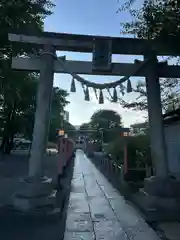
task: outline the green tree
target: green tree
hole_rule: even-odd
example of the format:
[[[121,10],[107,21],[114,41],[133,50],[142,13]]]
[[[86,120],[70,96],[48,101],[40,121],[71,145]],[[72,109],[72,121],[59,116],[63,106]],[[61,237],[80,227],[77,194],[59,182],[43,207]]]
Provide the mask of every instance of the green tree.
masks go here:
[[[26,119],[30,119],[28,117],[33,110],[31,109],[24,111],[25,105],[28,106],[30,104],[28,96],[30,95],[28,93],[26,97],[26,91],[30,91],[32,90],[27,88],[29,82],[32,83],[31,87],[34,88],[36,84],[32,82],[35,74],[31,74],[25,73],[12,71],[11,66],[11,57],[19,54],[23,54],[28,53],[37,52],[38,49],[35,49],[33,45],[18,43],[13,45],[13,50],[11,44],[8,40],[8,33],[15,32],[22,32],[37,33],[43,31],[43,21],[45,17],[52,13],[51,10],[53,6],[52,2],[48,0],[23,0],[25,1],[17,0],[16,1],[12,0],[7,1],[5,0],[1,0],[0,9],[0,26],[1,30],[0,35],[0,52],[1,50],[0,59],[0,98],[1,120],[1,128],[3,140],[2,142],[1,149],[2,150],[7,153],[10,152],[14,134],[19,130],[19,126],[23,126],[21,123],[22,119],[22,115],[24,115],[23,122],[25,118]],[[33,102],[35,100],[34,96],[31,96]],[[34,104],[31,105],[34,107]]]
[[[150,141],[148,133],[143,135],[133,136],[125,137],[127,138],[122,138],[120,137],[111,142],[105,147],[105,151],[109,154],[111,154],[113,160],[119,165],[123,164],[124,162],[124,142],[126,142],[128,154],[128,167],[131,168],[137,168],[135,167],[141,168],[145,168],[146,165],[152,166],[150,150]]]
[[[24,134],[25,138],[32,139],[33,128],[34,124],[34,119],[36,107],[36,99],[38,84],[38,74],[31,74],[26,77],[26,73],[17,73],[18,75],[22,74],[22,79],[16,82],[14,86],[19,90],[12,93],[19,93],[12,96],[6,96],[7,100],[3,102],[5,104],[1,110],[1,127],[4,129],[2,133],[3,139],[1,147],[6,153],[10,152],[12,145],[13,138],[16,133]],[[50,141],[55,140],[56,134],[56,129],[60,127],[61,121],[61,117],[60,113],[64,111],[64,107],[68,104],[66,97],[68,96],[67,92],[56,87],[53,87],[52,101],[51,110],[50,129],[49,134]],[[11,94],[10,90],[8,94]]]
[[[63,122],[65,133],[69,134],[68,135],[68,137],[73,138],[77,137],[76,136],[76,129],[70,122],[64,121],[64,124]]]
[[[64,111],[65,106],[69,103],[66,99],[68,95],[69,94],[65,91],[57,87],[53,87],[52,97],[51,110],[50,124],[49,131],[49,141],[54,142],[56,142],[57,130],[57,129],[61,128],[61,124],[63,120],[62,117],[61,113],[65,112]]]
[[[136,37],[149,40],[152,39],[164,46],[164,49],[171,49],[176,55],[180,54],[179,42],[180,38],[179,28],[180,24],[180,1],[158,1],[154,4],[150,1],[145,1],[141,9],[135,10],[129,9],[132,17],[132,21],[128,22],[122,23],[123,29],[123,34],[130,34]],[[162,106],[164,111],[169,110],[173,108],[179,107],[179,102],[180,96],[178,90],[180,86],[180,82],[179,79],[174,79],[168,78],[166,79],[160,79],[161,89]],[[124,107],[141,110],[147,110],[147,99],[145,82],[139,81],[136,86],[134,90],[138,95],[137,99],[131,102],[127,102],[121,99],[120,98],[120,102]],[[125,6],[129,8],[133,1],[128,1]]]
[[[1,134],[3,138],[1,148],[5,153],[9,153],[11,149],[13,141],[14,135],[18,132],[25,132],[25,126],[27,126],[26,132],[30,128],[33,122],[32,116],[33,116],[35,110],[35,106],[37,82],[37,76],[32,74],[28,76],[26,73],[12,72],[12,74],[16,82],[12,82],[11,86],[9,87],[9,91],[6,90],[1,92],[1,96],[2,98],[0,114],[1,114],[1,130],[2,130]]]
[[[96,131],[91,133],[95,140],[96,139],[101,140],[102,138],[103,137],[103,141],[106,142],[108,142],[117,137],[122,126],[122,122],[121,117],[117,112],[110,110],[99,110],[93,114],[91,118],[90,125],[93,130],[97,130]],[[103,136],[102,135],[103,133]]]
[[[75,132],[75,129],[73,125],[63,119],[63,115],[64,111],[65,106],[69,103],[66,99],[66,98],[68,95],[69,94],[65,91],[56,87],[54,87],[53,90],[52,102],[51,111],[51,118],[49,134],[49,141],[54,142],[56,142],[57,130],[61,128],[63,128],[66,134],[67,133],[70,137],[74,136]]]
[[[163,112],[165,112],[173,110],[179,108],[180,104],[180,95],[178,91],[179,86],[180,82],[179,79],[166,79],[162,78],[164,79],[160,79],[161,89],[161,99]],[[146,85],[145,81],[138,81],[134,89],[133,90],[137,95],[136,99],[132,101],[126,101],[122,98],[119,99],[120,104],[125,108],[129,108],[133,110],[140,110],[147,111],[148,107],[147,98]]]

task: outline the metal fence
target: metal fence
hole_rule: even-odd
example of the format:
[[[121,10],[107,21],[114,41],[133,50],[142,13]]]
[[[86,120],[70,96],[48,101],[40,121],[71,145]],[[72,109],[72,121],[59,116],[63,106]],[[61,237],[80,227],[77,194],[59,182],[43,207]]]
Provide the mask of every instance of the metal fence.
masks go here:
[[[102,153],[98,152],[100,153],[95,152],[90,158],[91,160],[96,166],[108,179],[113,185],[115,188],[121,191],[125,191],[124,194],[126,194],[128,189],[128,194],[130,189],[133,191],[137,191],[139,188],[143,187],[144,178],[149,176],[150,174],[151,176],[150,170],[152,169],[138,168],[139,169],[134,168],[128,169],[128,171],[125,175],[124,171],[124,167],[123,165],[119,165],[116,163],[106,155]]]
[[[112,159],[110,159],[107,155],[98,153],[94,153],[92,157],[91,158],[92,161],[103,174],[111,181],[117,185],[122,186],[126,185],[126,182],[124,180],[124,170],[123,165],[119,165],[115,163]]]

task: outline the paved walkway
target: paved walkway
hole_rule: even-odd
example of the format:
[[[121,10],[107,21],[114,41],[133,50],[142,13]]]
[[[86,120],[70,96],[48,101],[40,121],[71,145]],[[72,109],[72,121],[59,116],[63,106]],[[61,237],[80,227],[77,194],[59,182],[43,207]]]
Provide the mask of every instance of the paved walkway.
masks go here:
[[[66,221],[66,228],[64,238],[64,240],[145,240],[159,240],[156,234],[145,222],[138,213],[131,205],[127,204],[125,200],[112,186],[108,181],[96,168],[84,154],[82,151],[78,150],[76,156],[72,185]]]

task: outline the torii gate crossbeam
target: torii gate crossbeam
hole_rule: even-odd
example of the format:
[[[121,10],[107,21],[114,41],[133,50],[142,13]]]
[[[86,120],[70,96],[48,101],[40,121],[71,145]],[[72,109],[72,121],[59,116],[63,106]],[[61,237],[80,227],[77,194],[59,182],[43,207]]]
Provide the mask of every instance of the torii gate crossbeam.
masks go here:
[[[112,63],[112,71],[93,71],[92,68],[92,62],[84,61],[78,61],[66,60],[66,64],[69,70],[74,73],[79,74],[96,75],[121,76],[125,76],[135,71],[139,65],[143,65],[143,62],[139,63]],[[25,71],[40,72],[41,67],[42,65],[42,61],[41,57],[30,57],[32,58],[24,57],[13,57],[12,60],[12,68],[18,70]],[[158,77],[165,77],[178,78],[180,75],[180,66],[170,65],[165,64],[167,63],[160,63],[158,64],[157,73]],[[54,60],[54,67],[53,69],[55,73],[67,73],[62,66],[58,60]],[[134,74],[133,76],[143,77],[147,75],[147,69],[145,68],[140,71]]]
[[[147,48],[151,47],[156,52],[158,56],[179,56],[180,53],[175,52],[171,49],[167,48],[162,44],[155,40],[149,40],[132,38],[100,36],[94,35],[87,35],[69,34],[65,33],[45,32],[41,32],[38,34],[34,35],[28,32],[27,33],[18,33],[9,33],[9,40],[13,42],[31,43],[36,45],[38,44],[42,46],[48,44],[55,46],[56,50],[65,51],[92,53],[94,40],[108,40],[112,41],[112,54],[139,55],[144,55]]]

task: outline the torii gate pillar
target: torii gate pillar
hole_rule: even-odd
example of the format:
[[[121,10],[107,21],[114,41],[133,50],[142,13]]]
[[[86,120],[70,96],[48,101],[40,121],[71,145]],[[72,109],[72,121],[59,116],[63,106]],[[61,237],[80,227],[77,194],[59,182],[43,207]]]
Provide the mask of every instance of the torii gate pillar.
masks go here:
[[[146,79],[147,95],[148,105],[149,123],[150,127],[151,149],[151,155],[155,172],[155,176],[149,177],[144,180],[144,189],[141,189],[135,198],[136,204],[142,209],[146,216],[146,219],[149,221],[175,220],[176,221],[180,219],[179,212],[179,202],[178,200],[180,196],[180,181],[177,180],[169,176],[166,151],[166,146],[165,141],[163,120],[162,113],[161,99],[159,79],[157,69],[157,56],[153,54],[146,57],[150,60],[147,72]]]
[[[52,93],[54,73],[54,60],[55,52],[52,45],[45,45],[44,50],[42,54],[42,65],[40,71],[40,78],[38,90],[37,95],[37,104],[35,116],[35,120],[33,134],[33,138],[32,145],[29,162],[29,176],[32,177],[42,177],[43,175],[42,169],[43,161],[46,150],[48,137],[49,125],[50,113]]]
[[[167,158],[165,142],[164,127],[163,123],[162,110],[161,99],[160,86],[159,79],[157,71],[157,65],[158,61],[156,55],[155,56],[152,52],[152,55],[146,56],[150,59],[147,72],[146,83],[147,96],[148,106],[148,113],[150,130],[151,150],[151,155],[155,172],[155,175],[159,177],[163,177],[167,176],[168,173]]]
[[[45,45],[44,50],[42,54],[42,63],[40,71],[40,77],[37,95],[37,104],[35,116],[35,120],[31,153],[29,161],[29,176],[22,181],[21,187],[18,192],[14,195],[13,202],[14,207],[22,211],[36,211],[36,209],[40,207],[44,209],[47,206],[52,206],[52,210],[55,203],[55,195],[51,193],[53,193],[53,180],[43,176],[43,162],[45,158],[46,149],[47,145],[49,124],[51,101],[53,84],[54,66],[54,62],[55,52],[52,45]]]
[[[144,184],[144,190],[149,196],[166,197],[168,198],[173,196],[174,197],[180,196],[180,189],[179,191],[180,182],[177,181],[169,176],[166,147],[165,139],[164,128],[162,113],[161,99],[159,79],[157,69],[157,65],[158,61],[156,55],[152,53],[152,54],[148,56],[150,64],[149,63],[148,70],[146,80],[147,91],[148,109],[150,129],[151,147],[151,153],[155,172],[155,176],[145,179]],[[158,197],[157,206],[159,199]],[[162,201],[164,200],[159,200]]]

